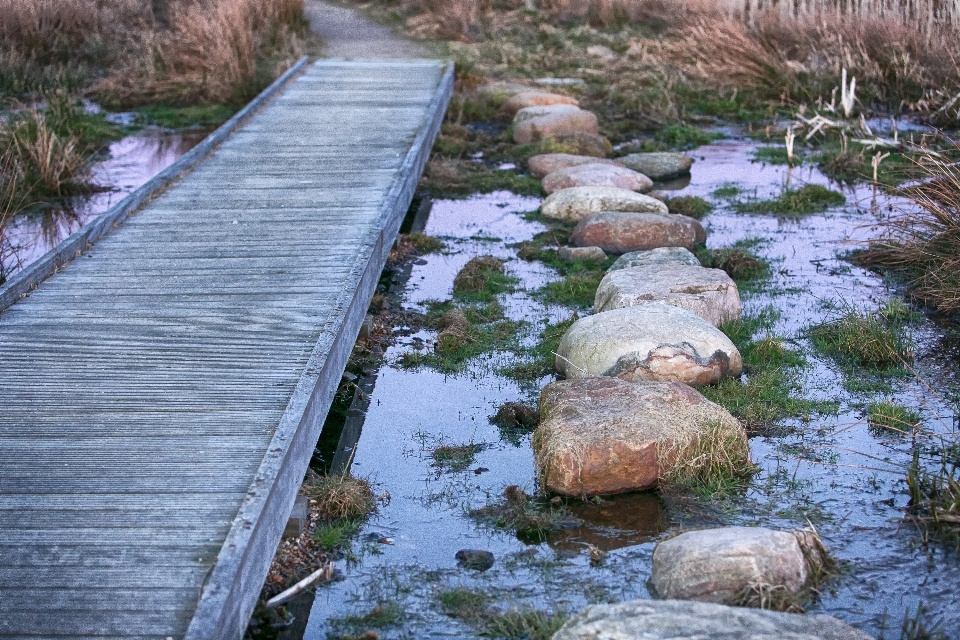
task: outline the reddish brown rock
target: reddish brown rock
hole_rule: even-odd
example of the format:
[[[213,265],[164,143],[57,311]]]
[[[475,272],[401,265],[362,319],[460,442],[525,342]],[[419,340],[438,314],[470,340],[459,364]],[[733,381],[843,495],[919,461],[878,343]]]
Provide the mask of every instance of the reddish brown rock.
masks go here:
[[[506,101],[502,107],[504,112],[512,116],[522,109],[529,107],[554,105],[561,104],[578,106],[579,102],[573,98],[568,96],[552,93],[533,90],[515,94]]]
[[[596,116],[591,112],[582,110],[575,106],[561,104],[557,105],[528,107],[518,111],[514,119],[513,128],[514,141],[519,144],[528,144],[542,140],[552,135],[567,132],[582,132],[597,134],[599,129]]]
[[[632,383],[613,378],[586,378],[554,382],[543,389],[540,398],[541,423],[532,438],[535,461],[541,485],[550,492],[575,496],[605,495],[652,488],[663,478],[675,478],[687,460],[684,454],[695,443],[709,451],[715,443],[745,466],[749,464],[749,450],[743,428],[734,417],[687,385],[676,382],[648,382]]]
[[[545,191],[549,194],[559,190],[576,187],[589,186],[615,187],[637,192],[649,190],[653,185],[652,181],[647,176],[629,169],[612,164],[596,163],[590,163],[559,169],[544,177],[542,184]]]
[[[571,237],[572,242],[578,246],[597,246],[609,253],[621,254],[629,252],[665,247],[681,247],[689,249],[706,241],[706,232],[698,221],[687,216],[615,211],[602,211],[587,216],[578,223]]]
[[[558,170],[579,165],[600,163],[610,165],[619,166],[618,163],[612,160],[583,155],[576,155],[564,153],[547,153],[545,154],[535,155],[528,160],[528,166],[531,176],[538,178],[542,178]]]

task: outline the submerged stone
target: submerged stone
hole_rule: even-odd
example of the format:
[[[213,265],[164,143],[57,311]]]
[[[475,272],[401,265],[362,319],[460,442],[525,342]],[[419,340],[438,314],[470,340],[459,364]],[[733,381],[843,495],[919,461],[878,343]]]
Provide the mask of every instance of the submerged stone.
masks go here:
[[[655,180],[662,180],[683,175],[689,172],[694,160],[688,154],[673,152],[652,152],[650,153],[636,153],[614,159],[621,165],[644,174]]]
[[[483,550],[463,549],[454,554],[459,566],[467,569],[479,571],[485,571],[491,568],[495,561],[493,553]]]
[[[606,186],[580,186],[553,192],[541,203],[540,212],[546,217],[559,220],[575,222],[595,213],[606,211],[659,213],[668,216],[667,206],[662,202],[628,189]],[[589,246],[583,243],[577,243],[581,246]]]
[[[528,166],[531,176],[538,178],[542,178],[551,173],[557,170],[585,164],[593,164],[598,163],[618,166],[615,161],[586,155],[578,155],[563,153],[546,153],[533,156],[528,160]]]
[[[503,104],[502,110],[509,115],[513,116],[522,109],[529,107],[562,104],[578,106],[579,102],[574,98],[568,96],[531,89],[526,91],[520,92],[513,95]]]
[[[652,488],[663,478],[682,472],[683,454],[694,441],[709,450],[709,442],[737,442],[742,464],[747,465],[748,450],[745,433],[740,423],[724,409],[711,402],[689,386],[676,382],[651,382],[631,383],[613,378],[586,378],[554,382],[543,389],[540,398],[541,421],[532,441],[538,475],[542,486],[554,493],[577,496],[603,495]]]
[[[598,313],[614,309],[660,302],[676,306],[692,312],[714,325],[740,318],[741,304],[737,286],[727,273],[719,269],[710,269],[699,266],[672,263],[674,264],[656,264],[609,271],[601,282],[596,293],[594,311]]]
[[[602,262],[606,261],[607,257],[606,253],[598,247],[561,247],[558,252],[559,259],[564,262],[575,262],[579,261],[594,262]]]
[[[695,266],[701,266],[700,260],[691,252],[683,247],[660,247],[654,249],[630,252],[621,255],[608,270],[609,271],[633,267],[646,266],[658,264],[681,264]]]
[[[545,176],[542,183],[544,189],[548,194],[563,189],[585,186],[615,187],[638,192],[646,191],[652,187],[653,183],[647,176],[629,169],[612,164],[600,163],[590,163],[559,169]]]
[[[518,111],[513,121],[513,133],[514,141],[519,144],[528,144],[542,140],[552,135],[565,132],[582,132],[597,134],[599,129],[596,116],[591,112],[583,110],[573,105],[561,104],[527,107]]]
[[[739,376],[742,370],[742,358],[734,344],[718,329],[690,311],[659,302],[611,310],[585,317],[574,323],[563,337],[557,350],[556,368],[569,379],[599,376],[611,376],[630,381],[678,381],[693,385],[711,384],[727,376]]]
[[[583,217],[577,225],[571,236],[571,241],[578,246],[597,246],[609,253],[621,254],[641,250],[646,250],[664,247],[680,247],[688,249],[706,241],[706,232],[697,220],[685,216],[673,214],[643,213],[630,211],[600,211]],[[662,202],[651,200],[666,208]]]
[[[801,543],[806,543],[811,532],[780,531],[756,527],[723,527],[719,528],[686,532],[658,544],[654,550],[651,581],[659,597],[666,599],[694,600],[727,604],[733,604],[750,586],[781,587],[796,595],[806,585],[810,575],[808,555],[820,555],[821,545],[805,550]]]
[[[828,615],[794,614],[727,606],[709,603],[670,600],[662,601],[640,599],[619,604],[590,606],[572,618],[553,636],[551,640],[612,640],[616,639],[661,640],[871,640],[870,636]]]

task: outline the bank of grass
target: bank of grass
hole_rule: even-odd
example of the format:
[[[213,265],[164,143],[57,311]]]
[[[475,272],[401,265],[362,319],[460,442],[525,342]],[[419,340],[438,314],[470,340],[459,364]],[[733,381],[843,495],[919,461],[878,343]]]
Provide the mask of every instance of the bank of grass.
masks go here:
[[[746,199],[734,203],[734,209],[739,212],[757,214],[771,214],[784,217],[794,217],[827,211],[831,207],[843,205],[847,199],[840,193],[817,184],[808,184],[796,189],[785,188],[776,198],[763,200],[759,199]]]
[[[799,374],[806,361],[802,353],[788,345],[786,340],[771,332],[778,315],[771,307],[754,313],[745,313],[740,319],[724,323],[719,327],[738,348],[744,363],[744,379],[727,378],[715,384],[703,387],[699,390],[709,399],[724,407],[742,422],[750,435],[767,435],[779,432],[783,427],[783,421],[793,418],[808,420],[814,415],[835,413],[839,405],[833,402],[809,400],[803,397]]]

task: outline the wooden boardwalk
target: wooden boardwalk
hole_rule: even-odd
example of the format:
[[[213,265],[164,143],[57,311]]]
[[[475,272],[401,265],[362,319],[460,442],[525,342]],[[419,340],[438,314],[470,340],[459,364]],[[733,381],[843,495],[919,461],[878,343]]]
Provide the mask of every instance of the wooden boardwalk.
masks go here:
[[[432,61],[320,62],[313,64],[181,179],[0,315],[0,637],[240,638],[247,624],[361,322],[444,113],[452,86],[452,70]]]

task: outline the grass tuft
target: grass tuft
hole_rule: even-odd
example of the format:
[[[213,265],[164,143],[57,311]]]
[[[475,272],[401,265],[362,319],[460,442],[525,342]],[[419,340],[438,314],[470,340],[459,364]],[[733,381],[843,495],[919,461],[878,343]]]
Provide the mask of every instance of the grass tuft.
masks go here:
[[[560,612],[548,613],[526,607],[511,609],[507,611],[488,614],[483,621],[484,636],[509,640],[549,640],[563,625],[569,617],[566,613]]]
[[[664,201],[667,206],[670,213],[683,215],[700,220],[713,210],[713,205],[704,199],[698,196],[680,196],[665,198]]]
[[[899,307],[893,314],[887,313],[883,307],[875,311],[869,311],[844,304],[842,312],[836,317],[809,328],[808,333],[815,347],[820,351],[833,357],[844,364],[852,364],[879,369],[896,368],[913,359],[913,343],[899,314]]]
[[[598,286],[605,274],[602,270],[594,269],[592,270],[569,274],[556,281],[550,282],[541,287],[536,293],[544,302],[583,309],[592,307]]]
[[[455,471],[462,471],[471,465],[474,461],[476,454],[483,448],[479,445],[471,443],[464,445],[442,445],[433,449],[431,453],[434,460],[437,466]]]
[[[892,432],[896,434],[908,433],[920,425],[922,418],[918,412],[890,400],[872,402],[867,408],[867,415],[868,425],[876,432],[886,434]]]
[[[768,214],[790,217],[824,212],[831,207],[844,204],[847,200],[841,193],[829,189],[821,185],[809,184],[797,189],[786,189],[776,198],[769,200],[748,200],[735,203],[734,208],[741,213]]]
[[[498,294],[514,291],[518,279],[506,275],[502,260],[489,256],[478,256],[470,260],[458,273],[455,277],[453,285],[453,293],[456,298],[467,300],[488,301],[494,300]]]
[[[348,519],[361,519],[367,517],[377,509],[378,503],[384,500],[385,496],[377,496],[368,480],[347,475],[332,475],[330,476],[321,476],[304,484],[304,492],[313,503],[314,508],[329,520]]]
[[[479,591],[465,587],[457,587],[437,593],[437,599],[443,613],[451,617],[470,620],[478,618],[485,614],[492,599],[489,595]]]

